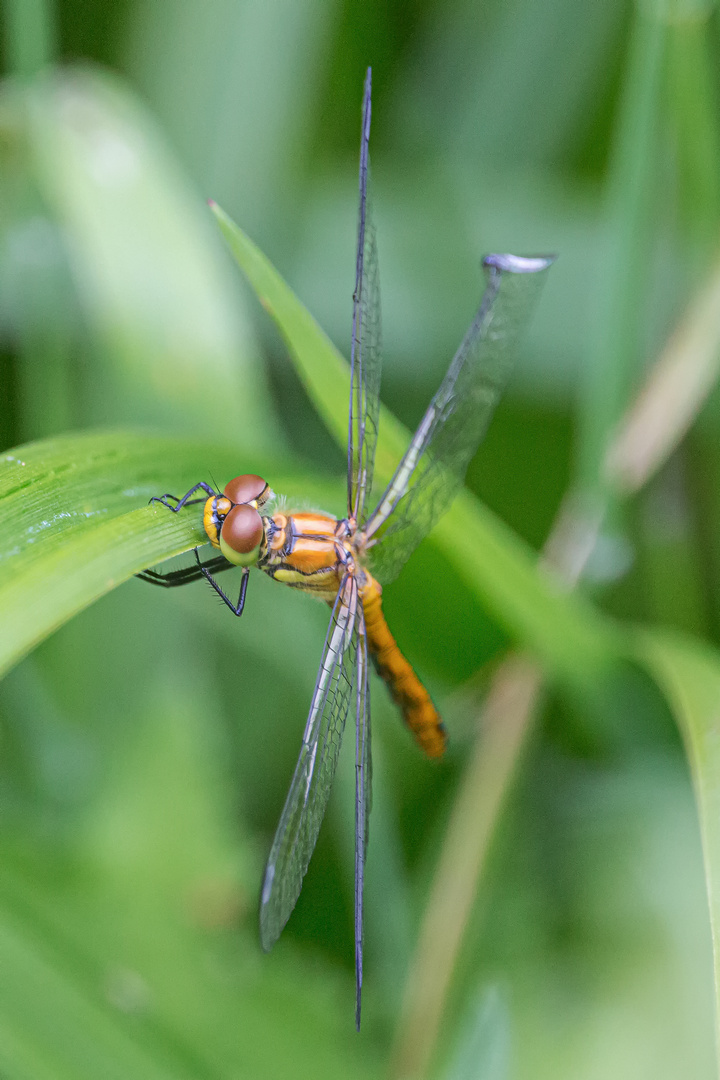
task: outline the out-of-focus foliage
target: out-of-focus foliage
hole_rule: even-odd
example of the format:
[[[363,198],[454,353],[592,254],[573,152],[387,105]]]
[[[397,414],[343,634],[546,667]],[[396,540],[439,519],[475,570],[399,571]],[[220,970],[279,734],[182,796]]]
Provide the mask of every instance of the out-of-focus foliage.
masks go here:
[[[0,437],[5,456],[0,473],[0,648],[15,659],[81,607],[0,683],[0,1074],[14,1078],[407,1076],[407,977],[475,734],[484,689],[509,644],[531,645],[552,678],[500,809],[479,890],[474,894],[427,1075],[455,1080],[715,1076],[711,945],[697,805],[711,892],[717,879],[716,649],[720,646],[720,408],[713,392],[685,442],[632,499],[609,480],[605,454],[627,405],[717,257],[720,193],[717,10],[701,0],[577,3],[572,0],[417,0],[416,4],[237,0],[5,0],[0,110]],[[379,685],[373,687],[375,790],[367,880],[367,946],[363,1032],[352,1024],[352,760],[347,754],[297,910],[272,955],[261,955],[255,929],[258,878],[296,756],[327,617],[323,608],[254,574],[244,618],[233,621],[202,586],[166,592],[119,580],[147,561],[191,546],[197,522],[166,522],[142,506],[148,495],[255,470],[313,504],[341,511],[343,458],[302,388],[283,343],[244,286],[204,200],[214,197],[266,253],[343,352],[350,337],[360,92],[366,64],[374,70],[372,154],[384,309],[385,403],[409,427],[418,420],[478,302],[480,256],[489,249],[560,254],[521,353],[513,385],[470,472],[469,485],[511,529],[479,509],[464,533],[454,512],[384,595],[393,633],[429,684],[451,731],[451,752],[440,766],[420,760]],[[569,486],[577,504],[603,521],[577,602],[537,589],[526,545],[540,548]],[[640,666],[591,669],[585,639]],[[492,535],[498,572],[473,570]]]

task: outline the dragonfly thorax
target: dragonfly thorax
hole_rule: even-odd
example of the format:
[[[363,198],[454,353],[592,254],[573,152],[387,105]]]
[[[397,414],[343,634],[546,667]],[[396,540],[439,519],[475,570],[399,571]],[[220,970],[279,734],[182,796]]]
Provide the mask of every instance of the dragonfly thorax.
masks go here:
[[[348,571],[363,573],[361,551],[357,542],[360,536],[350,520],[337,518],[320,512],[296,511],[263,518],[264,536],[257,565],[273,579],[300,589],[326,601],[333,601],[337,595],[341,580]]]

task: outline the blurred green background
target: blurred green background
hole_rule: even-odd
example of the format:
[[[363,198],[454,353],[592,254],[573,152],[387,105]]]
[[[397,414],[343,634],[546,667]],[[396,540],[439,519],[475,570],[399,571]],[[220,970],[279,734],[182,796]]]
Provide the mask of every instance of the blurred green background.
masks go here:
[[[272,0],[5,0],[0,128],[0,439],[4,449],[67,431],[118,426],[218,441],[236,453],[235,472],[290,475],[332,512],[342,510],[343,455],[312,408],[276,331],[241,279],[204,201],[212,196],[268,255],[342,351],[348,351],[353,283],[360,103],[365,66],[373,65],[372,160],[386,346],[382,399],[410,428],[418,421],[478,303],[483,252],[559,253],[505,397],[467,484],[533,548],[540,549],[569,487],[606,522],[586,571],[584,590],[614,618],[672,626],[720,646],[720,396],[712,391],[688,438],[633,500],[610,490],[602,465],[608,441],[654,360],[714,265],[720,220],[720,131],[717,12],[712,2],[531,0]],[[202,585],[166,593],[129,581],[48,638],[0,683],[0,1071],[5,1078],[225,1078],[427,1076],[450,1080],[702,1078],[714,1075],[712,955],[697,815],[682,740],[660,695],[638,672],[623,671],[593,697],[548,685],[503,802],[436,1034],[422,1064],[408,1056],[408,974],[489,681],[511,640],[429,540],[384,595],[388,622],[445,715],[452,747],[442,764],[421,760],[380,683],[373,686],[375,794],[367,877],[364,1019],[359,1037],[353,1027],[352,872],[353,757],[345,755],[300,901],[277,948],[265,957],[257,944],[256,909],[261,871],[294,765],[328,616],[321,606],[254,574],[243,619],[234,622]],[[227,482],[226,460],[208,455],[203,478]],[[157,481],[178,487],[172,462],[157,461]]]

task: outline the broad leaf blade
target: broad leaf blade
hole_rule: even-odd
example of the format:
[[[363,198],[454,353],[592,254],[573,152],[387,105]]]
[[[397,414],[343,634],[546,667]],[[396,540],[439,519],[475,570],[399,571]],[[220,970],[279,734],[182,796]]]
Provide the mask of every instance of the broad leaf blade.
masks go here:
[[[205,542],[201,512],[174,515],[157,505],[147,506],[150,496],[168,491],[181,494],[200,479],[212,483],[215,474],[224,482],[239,471],[236,453],[224,447],[118,431],[61,437],[18,448],[0,457],[0,664],[1,674],[67,619],[140,570]],[[319,490],[309,477],[288,477],[266,460],[244,461],[242,466],[270,474],[280,489]]]

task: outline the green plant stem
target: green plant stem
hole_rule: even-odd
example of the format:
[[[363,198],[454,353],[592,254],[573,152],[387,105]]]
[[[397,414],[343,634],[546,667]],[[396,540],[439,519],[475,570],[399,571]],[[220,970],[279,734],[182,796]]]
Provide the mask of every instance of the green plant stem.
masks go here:
[[[613,498],[604,477],[603,462],[611,436],[624,411],[637,373],[640,331],[650,278],[650,255],[655,224],[655,203],[659,158],[659,120],[662,97],[663,65],[667,32],[665,21],[653,16],[639,5],[633,30],[607,186],[606,203],[610,242],[600,286],[596,329],[583,402],[578,457],[578,485],[592,502],[609,505]]]
[[[484,705],[480,730],[464,772],[445,835],[406,990],[390,1072],[392,1080],[409,1080],[426,1075],[431,1061],[448,992],[492,836],[530,728],[542,684],[541,668],[526,656],[513,655],[501,666]]]
[[[678,187],[682,212],[691,243],[702,267],[717,246],[717,233],[720,222],[720,134],[718,130],[718,97],[714,67],[714,53],[708,33],[708,26],[715,4],[708,4],[701,18],[695,8],[683,19],[674,20],[669,42],[668,61],[668,100],[671,122],[674,126],[677,152]]]

